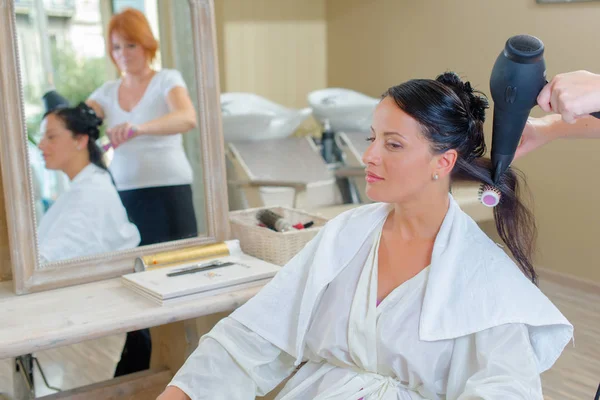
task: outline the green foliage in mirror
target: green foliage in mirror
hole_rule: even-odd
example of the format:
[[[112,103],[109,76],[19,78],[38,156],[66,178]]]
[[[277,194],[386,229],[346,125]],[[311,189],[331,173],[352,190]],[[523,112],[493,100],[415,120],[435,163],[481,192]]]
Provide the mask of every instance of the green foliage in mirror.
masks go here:
[[[104,58],[87,58],[79,57],[73,48],[67,41],[64,45],[59,47],[54,43],[52,47],[52,63],[54,67],[54,76],[56,91],[69,100],[70,104],[74,105],[86,100],[91,93],[106,81],[106,62]],[[26,122],[28,140],[35,146],[39,140],[39,128],[44,111],[29,117]],[[41,104],[41,98],[43,89],[28,84],[24,89],[24,97],[26,102],[34,104]],[[101,128],[101,136],[104,135],[104,128]]]

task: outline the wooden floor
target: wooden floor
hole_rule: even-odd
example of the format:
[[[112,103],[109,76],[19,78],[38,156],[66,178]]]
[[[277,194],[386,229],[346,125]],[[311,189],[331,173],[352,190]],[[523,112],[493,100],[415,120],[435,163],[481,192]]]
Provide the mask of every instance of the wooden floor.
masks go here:
[[[125,340],[125,334],[119,334],[72,345],[39,352],[34,355],[38,360],[50,385],[64,391],[70,389],[95,383],[113,378],[116,365],[119,361]],[[34,371],[34,380],[36,387],[36,398],[57,392],[48,388],[44,384],[42,377],[37,366]]]
[[[553,368],[542,375],[545,400],[593,400],[600,380],[600,292],[579,289],[565,286],[551,281],[542,281],[541,288],[575,326],[575,343],[569,345]],[[112,378],[125,338],[125,334],[103,338],[80,344],[40,352],[35,355],[39,360],[50,384],[65,390]],[[40,374],[36,368],[35,375],[37,397],[55,392],[45,387]]]
[[[586,291],[543,280],[540,285],[544,293],[548,296],[575,327],[574,342],[567,347],[553,368],[542,375],[542,380],[544,391],[544,399],[549,400],[593,400],[600,381],[600,290]]]

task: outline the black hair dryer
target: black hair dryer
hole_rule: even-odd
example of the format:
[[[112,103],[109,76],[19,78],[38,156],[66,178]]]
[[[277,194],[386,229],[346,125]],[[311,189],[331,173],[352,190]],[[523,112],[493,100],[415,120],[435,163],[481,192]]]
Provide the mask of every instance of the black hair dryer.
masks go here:
[[[527,35],[519,35],[508,38],[504,49],[497,58],[491,73],[490,84],[490,90],[494,105],[491,158],[493,167],[493,182],[497,183],[512,161],[521,138],[522,133],[532,108],[537,105],[537,98],[540,92],[547,83],[545,62],[543,57],[544,46],[541,40],[535,37]],[[600,118],[600,113],[593,113],[595,117]]]
[[[50,90],[43,95],[42,98],[46,112],[50,112],[56,109],[64,107],[69,107],[69,102],[55,90]]]

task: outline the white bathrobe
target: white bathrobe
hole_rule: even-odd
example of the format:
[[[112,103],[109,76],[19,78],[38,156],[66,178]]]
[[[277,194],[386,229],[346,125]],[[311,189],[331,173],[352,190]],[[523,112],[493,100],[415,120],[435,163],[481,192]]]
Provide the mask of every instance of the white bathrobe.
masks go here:
[[[72,179],[68,190],[62,194],[41,219],[38,231],[39,253],[42,262],[50,262],[133,248],[140,243],[140,235],[136,226],[129,221],[127,214],[108,172],[93,164],[89,164]]]
[[[371,204],[347,212],[330,221],[310,243],[285,266],[263,290],[202,338],[198,347],[171,382],[194,399],[253,399],[270,391],[304,362],[279,395],[278,399],[380,400],[403,399],[542,399],[540,373],[550,368],[572,338],[573,327],[543,294],[520,271],[511,259],[481,231],[475,222],[463,212],[451,196],[450,206],[435,242],[430,266],[394,290],[377,307],[377,248],[382,226],[392,206],[385,204]]]

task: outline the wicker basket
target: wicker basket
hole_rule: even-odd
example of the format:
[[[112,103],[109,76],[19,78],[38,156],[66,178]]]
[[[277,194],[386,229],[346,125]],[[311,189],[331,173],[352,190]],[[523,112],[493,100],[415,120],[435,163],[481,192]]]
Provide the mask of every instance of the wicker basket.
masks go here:
[[[233,239],[238,239],[244,253],[277,265],[283,266],[294,256],[317,234],[321,227],[325,225],[327,219],[319,216],[310,214],[304,211],[285,207],[261,207],[230,212],[229,217]],[[269,209],[282,216],[292,224],[314,222],[310,228],[285,232],[277,232],[267,228],[259,226],[256,217],[257,212],[263,209]]]

